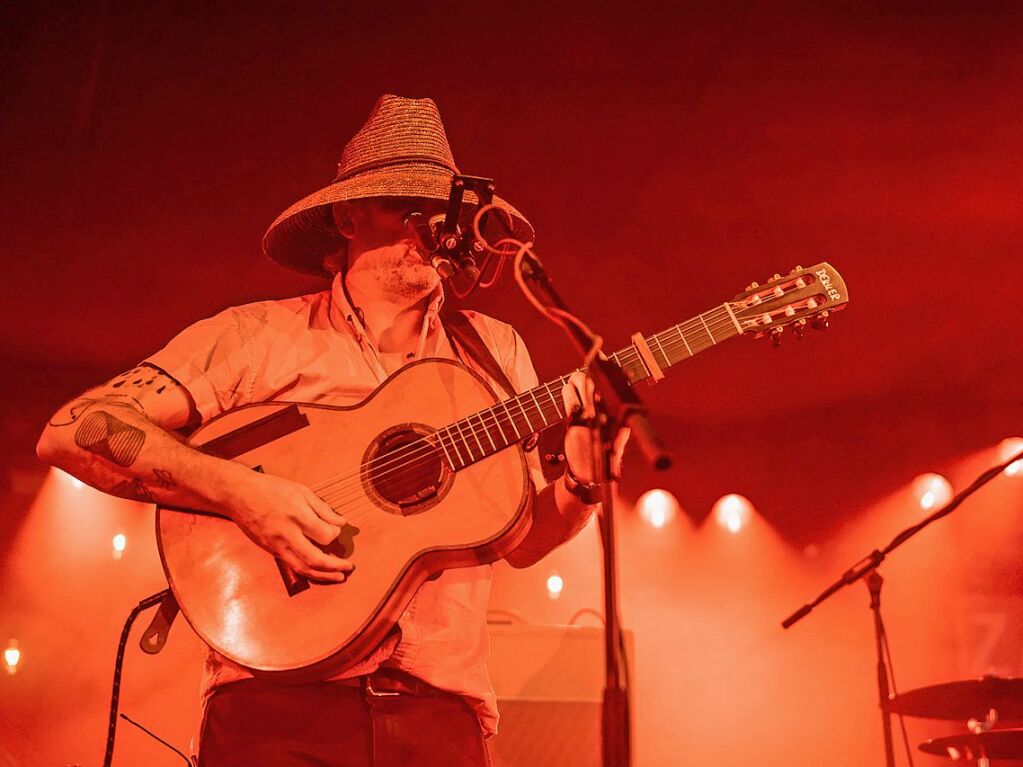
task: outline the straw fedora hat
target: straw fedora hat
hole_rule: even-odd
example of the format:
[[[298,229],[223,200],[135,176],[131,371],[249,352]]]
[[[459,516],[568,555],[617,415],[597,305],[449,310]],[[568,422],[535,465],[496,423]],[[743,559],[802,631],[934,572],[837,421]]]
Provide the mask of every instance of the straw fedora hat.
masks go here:
[[[330,206],[337,202],[378,197],[417,197],[446,201],[449,195],[452,176],[458,172],[436,104],[430,99],[411,99],[385,94],[378,100],[366,122],[344,148],[339,162],[337,175],[330,185],[300,200],[277,217],[263,237],[263,250],[271,259],[288,268],[315,275],[330,276],[322,264],[325,255],[345,252],[348,241],[339,234],[334,224]],[[515,236],[522,241],[533,240],[533,229],[525,217],[503,199],[495,196],[493,201],[497,207],[511,214]],[[474,194],[466,192],[464,200],[462,225],[468,224],[478,202]],[[495,224],[493,232],[485,232],[488,238],[502,236]]]

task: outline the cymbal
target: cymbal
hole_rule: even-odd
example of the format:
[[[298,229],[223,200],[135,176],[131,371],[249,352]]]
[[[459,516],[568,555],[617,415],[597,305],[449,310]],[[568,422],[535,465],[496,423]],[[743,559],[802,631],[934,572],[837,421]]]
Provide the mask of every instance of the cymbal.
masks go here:
[[[1023,759],[1023,729],[994,730],[977,734],[964,734],[928,740],[919,745],[919,749],[928,753],[946,757],[955,760],[974,760],[985,757],[991,759]]]
[[[986,676],[979,679],[950,682],[907,691],[893,698],[888,705],[888,710],[893,713],[925,718],[964,721],[974,717],[983,718],[992,707],[997,711],[1000,720],[1023,721],[1023,679]]]

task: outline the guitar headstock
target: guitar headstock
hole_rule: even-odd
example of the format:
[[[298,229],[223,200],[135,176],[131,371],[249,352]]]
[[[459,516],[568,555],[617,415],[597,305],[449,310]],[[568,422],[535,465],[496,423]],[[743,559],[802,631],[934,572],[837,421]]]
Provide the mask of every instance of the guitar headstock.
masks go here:
[[[844,281],[838,272],[826,261],[807,268],[796,266],[788,275],[775,275],[764,285],[752,284],[744,291],[736,296],[729,304],[743,333],[759,337],[770,334],[774,345],[779,345],[784,328],[791,326],[798,339],[806,328],[823,329],[827,327],[830,315],[844,307],[848,301],[848,294]]]

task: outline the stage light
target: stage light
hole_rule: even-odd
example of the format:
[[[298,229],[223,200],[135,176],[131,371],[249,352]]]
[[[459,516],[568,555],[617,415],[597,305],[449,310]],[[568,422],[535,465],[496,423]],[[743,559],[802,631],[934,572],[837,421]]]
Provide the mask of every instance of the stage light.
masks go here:
[[[674,520],[680,509],[679,503],[670,492],[660,489],[655,489],[643,493],[637,501],[640,517],[646,522],[656,529],[661,529]]]
[[[7,673],[11,675],[15,674],[18,670],[21,659],[21,653],[18,641],[12,638],[5,649],[4,654],[4,662]]]
[[[932,473],[919,475],[912,483],[913,494],[922,510],[929,511],[945,505],[950,499],[952,495],[952,488],[948,481],[940,475]]]
[[[1000,444],[999,449],[999,461],[1003,462],[1008,460],[1023,450],[1023,438],[1016,437],[1012,437],[1003,440]],[[1009,465],[1002,473],[1007,476],[1023,476],[1023,458]]]
[[[740,494],[728,494],[719,499],[712,508],[717,524],[733,534],[739,533],[749,522],[753,511],[753,507],[749,500]]]
[[[119,559],[121,558],[126,547],[126,536],[122,533],[118,533],[113,536],[112,543],[112,555],[114,559]]]
[[[558,573],[554,572],[547,577],[546,585],[549,598],[553,600],[558,598],[563,590],[564,584],[562,577]]]

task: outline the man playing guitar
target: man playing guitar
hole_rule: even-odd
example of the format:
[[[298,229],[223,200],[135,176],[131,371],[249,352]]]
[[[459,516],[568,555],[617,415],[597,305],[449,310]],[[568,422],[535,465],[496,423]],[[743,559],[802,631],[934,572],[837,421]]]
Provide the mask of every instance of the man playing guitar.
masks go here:
[[[181,438],[231,408],[264,401],[357,405],[404,366],[427,358],[460,359],[500,392],[500,385],[446,330],[441,279],[405,231],[405,218],[415,211],[426,217],[443,212],[455,166],[434,102],[384,96],[343,153],[335,182],[286,210],[268,230],[263,247],[272,259],[290,268],[332,278],[328,291],[231,308],[191,326],[135,368],[79,396],[56,412],[39,440],[38,456],[100,490],[125,498],[227,516],[255,543],[314,584],[341,583],[354,576],[353,562],[326,549],[349,521],[310,487],[188,446]],[[496,732],[497,710],[486,668],[488,645],[485,617],[492,565],[484,564],[447,570],[423,582],[387,637],[359,661],[320,680],[286,684],[262,677],[210,648],[203,680],[204,713],[198,752],[200,765],[488,765],[485,737]],[[537,491],[529,531],[507,559],[515,567],[527,567],[581,530],[599,494],[592,484],[589,432],[573,425],[566,435],[567,474],[545,487],[533,452],[527,455]],[[537,386],[537,379],[521,338],[510,326],[477,313],[465,313],[470,324],[517,392]],[[592,394],[578,373],[561,391],[566,412],[592,413]],[[513,207],[495,197],[522,239],[531,239],[531,226]]]

